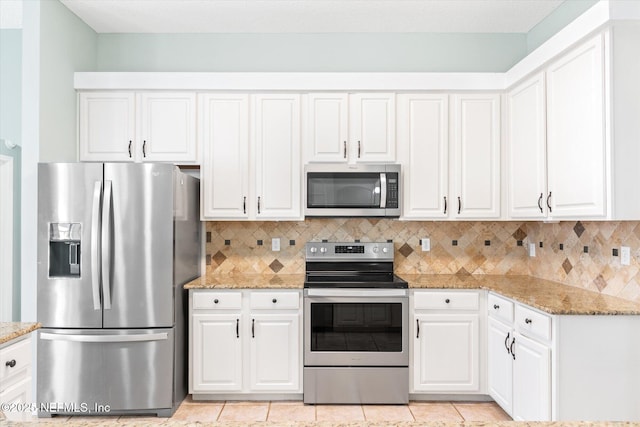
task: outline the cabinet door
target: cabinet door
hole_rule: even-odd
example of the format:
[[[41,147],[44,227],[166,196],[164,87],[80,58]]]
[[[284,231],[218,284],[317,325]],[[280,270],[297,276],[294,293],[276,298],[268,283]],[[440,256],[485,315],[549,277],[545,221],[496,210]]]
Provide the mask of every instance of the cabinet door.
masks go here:
[[[398,96],[398,156],[403,169],[403,178],[402,182],[404,199],[403,219],[416,219],[443,218],[447,217],[451,202],[448,198],[448,95],[408,94]]]
[[[494,319],[489,316],[488,323],[488,387],[490,396],[510,415],[513,409],[512,404],[513,360],[510,351],[510,345],[513,338],[513,329]]]
[[[256,219],[301,219],[301,183],[302,179],[300,149],[301,140],[300,133],[300,96],[295,94],[287,95],[264,95],[253,95],[254,105],[255,171],[255,193]]]
[[[243,334],[240,313],[230,314],[193,314],[192,319],[192,392],[227,391],[240,391],[242,387],[242,344]]]
[[[193,163],[197,162],[196,137],[196,93],[157,93],[151,92],[139,95],[139,119],[141,136],[138,140],[140,148],[139,158],[146,162],[160,162]]]
[[[135,98],[133,92],[88,92],[79,94],[79,155],[80,161],[134,161],[135,155]]]
[[[515,358],[513,364],[513,420],[540,421],[549,421],[551,414],[550,349],[547,347],[520,335],[516,333],[514,350]]]
[[[394,162],[396,158],[395,125],[395,94],[391,93],[350,94],[350,148],[351,153],[349,158],[357,162]]]
[[[299,391],[301,382],[299,378],[300,366],[299,314],[295,314],[255,314],[251,316],[250,374],[251,378],[250,389],[257,391]]]
[[[309,104],[307,157],[309,162],[347,162],[348,118],[348,93],[313,93],[308,95]]]
[[[508,199],[508,213],[510,218],[528,218],[535,219],[544,218],[547,212],[546,201],[546,135],[544,74],[540,73],[511,91],[507,95],[508,120],[507,139]]]
[[[491,94],[453,95],[453,121],[452,125],[453,141],[453,160],[452,165],[453,189],[450,193],[454,198],[451,208],[454,218],[497,218],[501,215],[500,206],[500,96]]]
[[[549,66],[547,73],[547,112],[548,188],[551,195],[550,200],[551,207],[550,216],[554,218],[571,217],[601,217],[606,215],[605,199],[606,195],[606,144],[604,132],[604,82],[603,41],[600,35]]]
[[[32,380],[32,376],[26,376],[18,382],[5,389],[0,395],[0,402],[7,404],[11,407],[15,404],[21,404],[27,407],[26,405],[33,403],[31,398]],[[25,422],[29,422],[31,419],[31,412],[24,410],[16,410],[14,411],[3,410],[4,415],[8,421]]]
[[[200,102],[201,144],[203,151],[201,192],[202,218],[207,219],[247,219],[249,215],[249,184],[249,124],[248,95],[230,95],[208,94],[201,95]]]
[[[423,391],[445,392],[456,391],[479,391],[479,316],[475,314],[457,314],[453,315],[445,314],[417,315],[416,345],[414,347],[414,364],[413,368],[414,388],[416,392]]]

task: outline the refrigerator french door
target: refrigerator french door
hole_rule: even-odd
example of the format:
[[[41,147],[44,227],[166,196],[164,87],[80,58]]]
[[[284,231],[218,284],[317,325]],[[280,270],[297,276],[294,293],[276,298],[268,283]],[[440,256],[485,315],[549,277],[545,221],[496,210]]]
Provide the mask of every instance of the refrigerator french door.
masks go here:
[[[38,335],[38,402],[64,402],[66,407],[40,411],[43,416],[56,413],[97,412],[107,407],[111,413],[154,413],[170,416],[184,395],[184,309],[182,284],[198,275],[199,250],[198,203],[198,180],[181,173],[175,166],[161,164],[93,163],[39,164],[38,297],[38,320],[43,326]]]

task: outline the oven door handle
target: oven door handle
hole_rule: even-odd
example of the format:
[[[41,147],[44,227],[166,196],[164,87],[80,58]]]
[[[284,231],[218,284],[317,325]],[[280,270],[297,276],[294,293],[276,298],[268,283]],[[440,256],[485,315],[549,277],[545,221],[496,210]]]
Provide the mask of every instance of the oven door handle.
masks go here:
[[[408,294],[406,289],[385,289],[373,290],[369,289],[365,290],[359,289],[306,289],[306,296],[313,297],[399,297],[404,297]]]

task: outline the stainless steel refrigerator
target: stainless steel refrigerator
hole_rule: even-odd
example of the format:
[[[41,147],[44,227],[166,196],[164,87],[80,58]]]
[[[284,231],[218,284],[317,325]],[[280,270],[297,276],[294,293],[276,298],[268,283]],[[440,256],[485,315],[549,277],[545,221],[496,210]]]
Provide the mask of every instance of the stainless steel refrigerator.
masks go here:
[[[198,276],[200,259],[199,180],[183,173],[176,166],[163,164],[93,163],[42,163],[38,169],[38,321],[44,326],[38,332],[37,363],[37,399],[40,417],[55,414],[97,414],[150,413],[170,417],[186,394],[186,311],[183,284]]]

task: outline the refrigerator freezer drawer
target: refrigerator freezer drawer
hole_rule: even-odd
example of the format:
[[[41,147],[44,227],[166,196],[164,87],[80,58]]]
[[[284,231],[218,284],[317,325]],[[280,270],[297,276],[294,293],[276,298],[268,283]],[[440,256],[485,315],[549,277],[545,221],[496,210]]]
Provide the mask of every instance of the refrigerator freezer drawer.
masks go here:
[[[122,330],[64,330],[41,329],[38,333],[38,402],[45,405],[40,414],[45,415],[60,413],[79,415],[92,413],[106,415],[105,408],[111,413],[156,413],[160,415],[170,415],[173,405],[174,329]],[[50,409],[45,406],[51,404]]]

